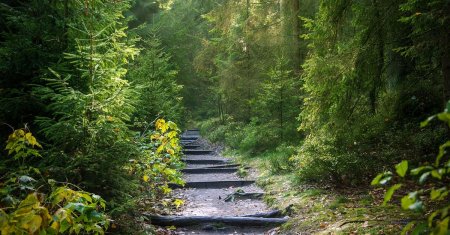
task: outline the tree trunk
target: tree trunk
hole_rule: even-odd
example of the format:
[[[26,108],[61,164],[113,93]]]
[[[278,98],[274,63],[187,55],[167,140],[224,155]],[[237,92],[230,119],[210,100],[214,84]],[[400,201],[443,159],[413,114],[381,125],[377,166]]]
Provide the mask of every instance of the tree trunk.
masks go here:
[[[297,75],[300,70],[300,57],[299,42],[300,38],[299,31],[299,0],[280,0],[281,23],[282,33],[281,31],[282,40],[282,44],[281,49],[283,57],[289,60],[289,66]]]
[[[444,101],[445,103],[450,100],[450,47],[449,43],[450,37],[450,28],[449,24],[445,25],[444,25],[441,31],[442,34],[440,44],[440,48],[442,52],[441,59],[441,68],[443,81],[444,93]],[[450,13],[450,6],[448,3],[447,6],[443,11],[445,15],[449,15]]]
[[[374,24],[371,26],[379,29],[374,32],[375,37],[376,54],[377,52],[375,72],[373,79],[372,87],[369,95],[371,108],[372,113],[375,113],[377,108],[377,100],[379,91],[382,84],[382,80],[384,63],[384,33],[383,27],[376,24]],[[377,1],[373,0],[374,13],[374,17],[377,22],[382,22],[382,19],[380,15],[380,7]]]

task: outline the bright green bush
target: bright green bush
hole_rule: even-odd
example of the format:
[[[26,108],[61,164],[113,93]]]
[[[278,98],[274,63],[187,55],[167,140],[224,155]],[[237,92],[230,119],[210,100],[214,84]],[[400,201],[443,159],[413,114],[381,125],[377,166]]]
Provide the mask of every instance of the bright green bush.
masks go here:
[[[33,162],[41,160],[47,156],[42,156],[36,148],[42,148],[30,131],[26,129],[17,129],[9,136],[5,150],[7,150],[9,159],[2,159],[12,167],[2,172],[4,181],[0,183],[0,228],[1,234],[50,234],[77,233],[104,234],[110,223],[109,219],[103,211],[106,209],[106,203],[100,196],[81,190],[76,186],[66,182],[62,183],[47,178],[42,174],[40,169],[33,166]]]

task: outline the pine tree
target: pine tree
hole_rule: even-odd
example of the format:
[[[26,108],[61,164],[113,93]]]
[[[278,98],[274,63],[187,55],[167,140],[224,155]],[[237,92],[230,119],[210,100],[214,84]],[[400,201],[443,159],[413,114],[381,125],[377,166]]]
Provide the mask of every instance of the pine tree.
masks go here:
[[[124,185],[132,186],[123,169],[129,162],[130,157],[138,153],[137,148],[133,144],[127,124],[134,109],[134,101],[129,83],[124,77],[127,72],[126,66],[133,57],[137,55],[138,51],[133,45],[133,40],[128,40],[125,33],[125,22],[122,12],[130,6],[127,1],[116,2],[96,0],[98,1],[73,2],[69,5],[69,9],[75,17],[68,24],[68,39],[69,46],[64,55],[64,59],[50,68],[43,80],[48,83],[44,86],[39,86],[34,89],[34,94],[48,104],[47,109],[50,115],[37,118],[37,122],[45,135],[55,147],[56,152],[52,159],[60,167],[68,167],[65,172],[70,178],[75,179],[89,190],[103,195],[110,200],[114,197],[124,199],[124,193],[129,193]]]

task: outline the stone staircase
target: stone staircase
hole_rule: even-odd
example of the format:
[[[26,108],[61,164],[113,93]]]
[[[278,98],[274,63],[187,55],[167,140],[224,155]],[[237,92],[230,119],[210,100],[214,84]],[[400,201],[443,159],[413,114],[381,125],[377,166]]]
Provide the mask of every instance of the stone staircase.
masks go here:
[[[237,174],[240,165],[235,163],[219,155],[212,150],[205,149],[200,137],[199,130],[186,130],[181,137],[181,142],[184,147],[184,157],[187,167],[182,170],[186,182],[184,186],[172,184],[175,196],[186,200],[182,211],[172,216],[147,215],[152,224],[163,226],[173,226],[177,228],[174,234],[245,234],[249,235],[256,234],[264,234],[271,229],[287,222],[287,217],[283,217],[282,212],[277,210],[270,210],[261,199],[264,194],[263,190],[256,186],[254,179],[241,179]]]

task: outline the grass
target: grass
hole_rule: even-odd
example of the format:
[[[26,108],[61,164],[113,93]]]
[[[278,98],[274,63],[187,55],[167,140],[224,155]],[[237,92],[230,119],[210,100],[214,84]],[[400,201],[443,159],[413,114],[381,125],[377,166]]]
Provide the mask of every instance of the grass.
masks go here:
[[[237,159],[238,161],[258,170],[259,177],[257,181],[258,185],[264,188],[266,192],[265,201],[270,206],[280,209],[284,209],[291,205],[292,213],[290,214],[291,220],[282,226],[282,234],[399,234],[402,228],[410,218],[414,218],[415,215],[410,212],[404,211],[395,205],[381,206],[384,191],[376,189],[370,187],[368,182],[367,187],[353,188],[337,188],[331,185],[310,185],[294,183],[298,182],[293,174],[284,172],[276,174],[271,170],[267,170],[271,160],[270,157],[260,157],[246,158],[238,155],[234,152],[227,152],[226,154]]]
[[[238,177],[243,178],[247,176],[248,175],[248,171],[245,169],[245,167],[240,166],[237,171],[237,173]]]

